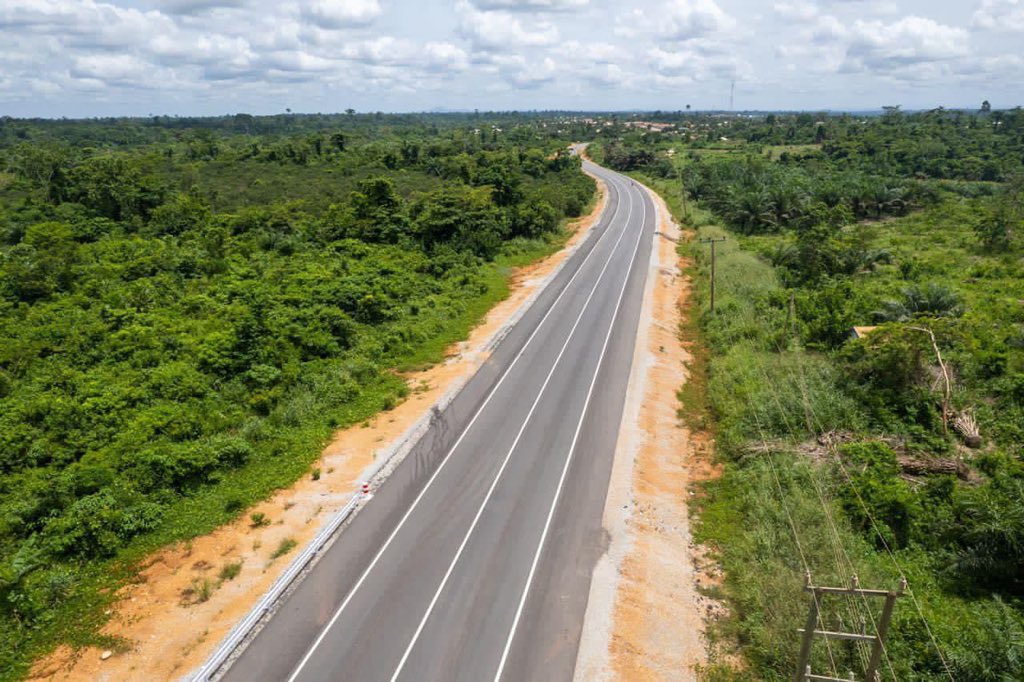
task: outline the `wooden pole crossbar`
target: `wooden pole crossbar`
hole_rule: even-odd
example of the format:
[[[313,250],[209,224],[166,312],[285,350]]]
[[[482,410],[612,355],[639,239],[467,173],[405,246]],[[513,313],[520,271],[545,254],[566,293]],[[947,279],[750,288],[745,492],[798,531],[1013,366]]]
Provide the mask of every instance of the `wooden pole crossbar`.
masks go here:
[[[889,626],[891,621],[896,599],[904,593],[907,585],[905,579],[901,579],[899,587],[894,590],[860,589],[858,578],[854,574],[851,587],[834,587],[816,586],[811,584],[811,577],[808,572],[805,576],[805,590],[813,595],[805,627],[797,630],[803,635],[799,653],[795,682],[825,681],[830,682],[849,682],[856,679],[852,671],[846,679],[813,674],[809,663],[814,637],[865,642],[872,642],[871,653],[865,673],[865,681],[876,682],[879,678],[879,667]],[[819,596],[840,595],[867,597],[880,597],[885,599],[881,616],[877,624],[877,632],[873,635],[816,629],[820,613]]]

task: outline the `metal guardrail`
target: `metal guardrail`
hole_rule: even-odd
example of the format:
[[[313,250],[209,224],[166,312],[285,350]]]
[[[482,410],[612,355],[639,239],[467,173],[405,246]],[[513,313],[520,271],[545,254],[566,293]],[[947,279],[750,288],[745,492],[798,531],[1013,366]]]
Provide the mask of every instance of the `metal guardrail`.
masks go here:
[[[358,489],[353,496],[296,558],[242,621],[237,624],[206,661],[191,677],[192,682],[206,682],[214,676],[234,652],[313,558],[316,554],[320,552],[342,524],[346,521],[364,497]]]

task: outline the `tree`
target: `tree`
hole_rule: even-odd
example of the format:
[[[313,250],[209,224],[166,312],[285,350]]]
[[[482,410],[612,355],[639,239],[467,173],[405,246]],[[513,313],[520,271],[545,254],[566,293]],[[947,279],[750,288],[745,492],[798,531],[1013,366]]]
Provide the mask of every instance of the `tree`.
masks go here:
[[[980,112],[983,114],[987,114],[991,113],[992,108],[990,103],[987,99],[982,103]]]
[[[339,131],[331,134],[330,139],[332,146],[339,152],[344,152],[346,147],[346,138],[345,134]]]
[[[507,229],[504,216],[491,200],[491,191],[489,187],[476,188],[457,185],[445,187],[421,198],[412,210],[417,233],[426,248],[432,248],[442,244],[448,244],[458,250],[466,250],[487,258],[495,256]]]

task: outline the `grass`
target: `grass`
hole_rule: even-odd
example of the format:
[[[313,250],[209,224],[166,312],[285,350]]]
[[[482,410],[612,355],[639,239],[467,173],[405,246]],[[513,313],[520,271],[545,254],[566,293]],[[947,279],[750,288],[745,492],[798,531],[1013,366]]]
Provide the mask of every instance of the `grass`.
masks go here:
[[[297,542],[292,538],[284,538],[279,544],[275,550],[271,554],[270,559],[273,560],[285,555],[297,546]]]
[[[182,605],[187,606],[206,602],[210,599],[213,593],[219,587],[216,583],[207,578],[197,578],[193,579],[191,585],[182,593]]]
[[[709,547],[725,571],[723,593],[731,608],[730,615],[710,628],[710,662],[700,675],[707,680],[786,679],[795,666],[798,643],[795,629],[806,617],[802,554],[807,557],[816,582],[845,585],[855,570],[865,584],[895,586],[896,575],[859,535],[842,522],[842,511],[831,496],[832,479],[807,459],[789,452],[786,444],[801,442],[825,427],[862,423],[856,406],[837,388],[837,379],[827,359],[792,344],[786,333],[785,310],[763,304],[779,297],[783,289],[773,268],[699,207],[684,205],[678,183],[636,176],[664,196],[675,217],[693,229],[697,239],[679,246],[691,259],[690,275],[694,281],[690,318],[681,330],[694,355],[690,381],[680,390],[683,417],[690,425],[714,432],[722,477],[708,482],[693,500],[695,539]],[[726,237],[716,248],[716,313],[709,310],[710,251],[698,239]],[[828,617],[850,621],[863,616],[854,604],[839,602],[822,605]],[[854,649],[832,652],[839,665],[858,669],[859,657]],[[822,647],[816,647],[812,660],[815,670],[828,672],[832,661]],[[780,444],[776,449],[752,454],[748,446],[764,439]],[[739,650],[748,666],[739,669],[730,663]],[[837,553],[851,557],[856,567],[835,563]],[[791,527],[798,527],[799,545]],[[839,519],[834,531],[830,518]]]
[[[765,148],[765,154],[773,161],[778,160],[784,153],[799,156],[810,154],[820,151],[822,146],[818,144],[801,144],[797,145],[770,145]]]
[[[817,584],[847,585],[855,573],[863,586],[895,588],[902,569],[929,626],[960,679],[990,679],[976,665],[980,659],[1000,670],[1016,669],[1013,636],[1022,629],[1014,605],[983,595],[964,595],[948,582],[948,560],[913,544],[893,552],[898,567],[862,531],[853,528],[840,501],[853,485],[833,465],[816,463],[795,447],[834,427],[870,436],[866,410],[848,395],[831,356],[803,349],[790,332],[785,290],[771,265],[760,256],[788,236],[739,237],[715,224],[714,216],[691,206],[684,207],[675,183],[641,178],[665,196],[676,217],[686,217],[700,238],[727,237],[717,250],[717,314],[708,311],[710,257],[699,241],[681,246],[693,256],[694,308],[702,314],[683,329],[684,337],[697,340],[695,384],[681,391],[689,423],[712,428],[723,473],[693,499],[695,539],[711,547],[725,574],[724,594],[732,611],[710,630],[711,661],[701,674],[704,680],[786,679],[792,675],[798,643],[795,630],[806,616],[808,604],[802,581],[806,566]],[[939,281],[957,290],[967,311],[956,325],[968,338],[997,340],[997,348],[1007,356],[1007,372],[1024,370],[1024,349],[999,345],[998,340],[1021,335],[1024,269],[1018,255],[984,252],[972,228],[985,200],[949,196],[935,207],[897,219],[848,227],[849,237],[893,254],[893,263],[851,278],[853,304],[866,324],[882,301],[898,297],[907,285]],[[914,602],[899,601],[886,649],[893,668],[883,667],[883,679],[934,680],[943,670]],[[814,671],[831,673],[834,657],[837,674],[864,669],[858,652],[844,645],[829,653],[817,642],[812,659]],[[865,606],[849,600],[831,600],[822,606],[828,623],[851,624],[870,617]],[[993,403],[972,392],[965,376],[959,398],[975,403],[985,432],[1005,428],[1006,415],[993,415]],[[738,668],[732,664],[737,651],[745,663]],[[952,363],[969,364],[951,353]]]
[[[242,559],[237,561],[226,563],[221,569],[218,576],[220,581],[223,582],[231,581],[240,574],[243,564]]]

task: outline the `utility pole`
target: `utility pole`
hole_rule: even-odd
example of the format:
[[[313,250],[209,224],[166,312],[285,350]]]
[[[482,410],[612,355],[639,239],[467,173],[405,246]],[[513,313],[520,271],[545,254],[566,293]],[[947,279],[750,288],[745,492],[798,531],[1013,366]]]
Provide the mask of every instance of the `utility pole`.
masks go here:
[[[880,679],[879,668],[884,651],[884,647],[896,600],[905,591],[907,584],[905,578],[901,579],[898,590],[873,590],[860,588],[857,576],[853,575],[851,588],[815,586],[811,584],[811,577],[809,572],[805,576],[805,591],[812,592],[812,599],[805,628],[798,630],[803,636],[797,664],[795,682],[846,682],[856,679],[851,671],[846,679],[813,674],[809,663],[813,639],[816,635],[825,638],[872,643],[872,648],[865,676],[866,682],[875,682]],[[827,595],[845,595],[853,597],[883,597],[885,600],[875,635],[821,630],[816,629],[819,618],[820,601]]]
[[[703,244],[710,244],[711,250],[711,265],[710,288],[710,309],[713,314],[715,310],[716,267],[716,244],[725,241],[726,237],[708,238],[700,239],[699,242]]]

